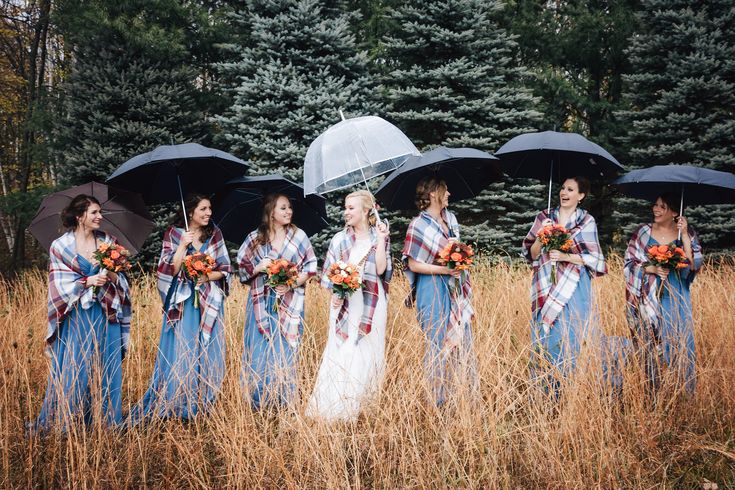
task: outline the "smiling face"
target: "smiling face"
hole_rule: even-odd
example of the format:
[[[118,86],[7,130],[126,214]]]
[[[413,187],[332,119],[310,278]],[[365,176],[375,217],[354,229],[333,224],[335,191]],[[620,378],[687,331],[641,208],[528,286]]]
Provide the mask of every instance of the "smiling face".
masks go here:
[[[100,205],[93,202],[89,204],[87,209],[83,215],[77,218],[78,226],[84,229],[96,230],[100,228],[100,225],[103,218]]]
[[[289,199],[284,196],[280,196],[277,201],[272,214],[271,215],[271,222],[275,225],[286,226],[291,223],[293,212]]]
[[[368,209],[363,208],[363,203],[361,198],[357,196],[352,197],[348,197],[345,201],[344,217],[346,225],[354,227],[363,222],[367,224]]]
[[[573,179],[568,179],[564,181],[560,190],[560,207],[563,209],[576,209],[580,201],[585,197],[584,193],[579,192],[579,184]]]
[[[653,218],[654,222],[658,224],[667,223],[673,221],[677,214],[676,211],[671,208],[660,198],[658,198],[652,207]]]
[[[190,212],[190,225],[201,228],[205,227],[209,224],[211,217],[212,213],[211,204],[208,199],[201,199],[198,203],[194,210]]]

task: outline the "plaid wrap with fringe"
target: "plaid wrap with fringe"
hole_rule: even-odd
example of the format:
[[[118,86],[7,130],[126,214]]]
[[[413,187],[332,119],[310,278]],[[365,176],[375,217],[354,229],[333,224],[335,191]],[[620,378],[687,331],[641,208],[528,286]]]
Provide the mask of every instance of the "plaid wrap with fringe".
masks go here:
[[[371,247],[364,261],[361,275],[362,279],[363,307],[362,315],[359,327],[358,342],[361,338],[370,333],[372,326],[372,321],[379,297],[379,289],[378,280],[382,281],[383,287],[386,294],[388,293],[389,283],[392,277],[393,270],[390,252],[390,239],[385,239],[386,263],[386,269],[382,275],[378,276],[375,255],[377,244],[377,233],[374,227],[370,227],[370,233]],[[332,264],[340,261],[349,262],[350,251],[356,240],[354,230],[349,227],[334,236],[331,240],[323,267],[321,285],[326,288],[332,289],[332,283],[329,277],[329,269]],[[338,313],[335,326],[337,335],[343,341],[348,338],[348,319],[349,295],[342,304]]]
[[[309,239],[305,232],[298,228],[294,227],[288,230],[280,252],[275,250],[270,243],[263,245],[258,242],[258,230],[253,231],[248,235],[238,251],[237,259],[239,266],[239,275],[242,283],[249,283],[251,290],[252,305],[256,323],[260,333],[269,337],[272,333],[270,329],[270,320],[271,314],[266,306],[267,283],[268,277],[266,273],[255,274],[254,269],[264,258],[277,259],[284,259],[295,264],[299,274],[306,273],[310,277],[315,275],[317,270],[317,260]],[[297,346],[300,340],[300,328],[305,300],[305,285],[291,289],[281,297],[280,307],[277,313],[278,317],[277,323],[284,338],[293,346]]]
[[[448,226],[448,233],[445,233],[441,225],[427,212],[423,211],[411,221],[408,228],[402,253],[402,261],[405,274],[411,286],[413,296],[415,292],[417,275],[408,269],[408,261],[409,257],[418,262],[429,264],[436,264],[437,257],[450,240],[460,240],[460,231],[458,222],[455,215],[447,209],[442,209],[442,217]],[[450,348],[462,344],[465,330],[464,326],[472,322],[474,318],[474,310],[472,306],[472,286],[469,271],[463,271],[460,281],[461,288],[454,287],[456,279],[452,277],[449,281],[448,293],[451,297],[451,307],[445,336],[444,345]]]
[[[215,226],[212,235],[200,251],[214,258],[216,263],[212,270],[223,273],[223,278],[217,281],[206,282],[198,286],[200,311],[201,315],[200,325],[204,342],[208,342],[216,322],[222,323],[222,309],[226,297],[229,293],[229,285],[231,269],[230,260],[223,236],[219,228]],[[173,263],[173,259],[184,232],[181,228],[171,227],[164,233],[162,251],[158,264],[157,273],[157,282],[158,290],[164,304],[170,288],[174,288],[171,294],[167,312],[164,310],[164,316],[170,328],[174,328],[176,323],[181,319],[183,304],[193,294],[195,285],[186,275],[183,270],[176,271]],[[188,254],[194,253],[191,246]],[[181,268],[185,267],[182,260]]]
[[[644,270],[648,261],[647,250],[652,231],[652,224],[642,224],[634,232],[627,246],[624,261],[624,276],[626,288],[627,318],[633,333],[636,334],[642,320],[648,327],[653,329],[654,338],[658,338],[658,325],[660,317],[660,304],[656,292],[659,279],[655,274],[647,274]],[[682,280],[692,283],[703,262],[702,248],[696,231],[689,225],[688,232],[691,242],[694,265],[677,271],[681,276]]]
[[[84,277],[79,264],[74,233],[69,231],[54,241],[50,248],[48,307],[48,323],[46,339],[47,344],[53,343],[57,336],[58,328],[77,303],[84,309],[89,309],[96,300],[100,303],[109,323],[120,323],[122,338],[122,350],[126,350],[129,344],[130,324],[132,312],[128,279],[124,273],[118,273],[117,285],[110,282],[100,287],[95,296],[93,287],[86,287],[81,283]],[[101,231],[94,231],[96,241],[111,244],[117,243],[114,237]]]
[[[536,318],[540,313],[541,322],[550,328],[575,292],[581,273],[586,270],[593,278],[607,274],[607,266],[599,243],[595,219],[587,211],[577,208],[568,223],[564,224],[570,235],[573,244],[568,253],[581,255],[583,266],[567,262],[557,262],[556,284],[552,284],[551,274],[553,265],[548,253],[541,253],[536,260],[532,259],[530,251],[538,233],[543,227],[542,222],[549,217],[555,224],[559,216],[559,207],[552,209],[550,216],[544,210],[538,214],[532,227],[523,242],[523,255],[533,267],[533,276],[530,292],[532,304],[532,318]]]

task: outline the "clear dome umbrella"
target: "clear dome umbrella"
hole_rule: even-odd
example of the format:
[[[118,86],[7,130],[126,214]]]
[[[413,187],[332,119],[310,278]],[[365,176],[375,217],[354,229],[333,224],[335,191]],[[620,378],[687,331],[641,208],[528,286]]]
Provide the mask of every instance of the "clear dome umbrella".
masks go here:
[[[340,110],[343,120],[329,128],[312,142],[307,152],[304,165],[304,195],[315,194],[320,195],[364,183],[368,188],[367,181],[398,168],[412,155],[419,156],[420,153],[407,136],[392,124],[377,116],[369,116],[345,119]]]

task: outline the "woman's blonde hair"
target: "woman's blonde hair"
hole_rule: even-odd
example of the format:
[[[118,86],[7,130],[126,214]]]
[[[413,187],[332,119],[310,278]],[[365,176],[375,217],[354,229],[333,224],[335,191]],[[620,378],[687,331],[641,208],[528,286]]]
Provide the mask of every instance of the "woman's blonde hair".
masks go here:
[[[422,211],[429,207],[431,203],[429,194],[436,191],[438,200],[442,200],[447,190],[447,186],[444,180],[440,179],[437,177],[425,177],[418,182],[416,189],[415,203],[418,209]]]
[[[375,226],[377,222],[377,218],[375,210],[375,200],[373,195],[369,191],[365,190],[359,190],[348,194],[345,198],[345,204],[348,198],[360,198],[362,204],[362,208],[368,210],[368,222],[369,226]]]

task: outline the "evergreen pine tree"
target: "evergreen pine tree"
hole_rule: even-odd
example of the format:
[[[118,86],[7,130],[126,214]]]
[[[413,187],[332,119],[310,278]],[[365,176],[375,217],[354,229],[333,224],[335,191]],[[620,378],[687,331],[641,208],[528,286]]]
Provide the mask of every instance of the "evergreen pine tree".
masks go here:
[[[367,55],[357,49],[350,23],[350,15],[341,11],[337,3],[324,0],[248,0],[244,9],[233,16],[241,34],[248,39],[247,45],[240,48],[239,61],[219,65],[223,79],[238,81],[230,91],[233,102],[231,108],[216,120],[223,129],[218,139],[236,154],[249,162],[251,175],[278,173],[297,182],[302,182],[304,156],[311,142],[328,127],[340,121],[339,109],[343,110],[346,117],[375,115],[378,111],[372,79],[368,71]],[[341,226],[339,194],[329,194],[329,212],[334,226],[312,240],[318,246]]]
[[[540,108],[544,114],[543,128],[576,132],[601,145],[621,162],[627,162],[627,149],[621,137],[627,130],[617,113],[625,107],[622,98],[623,74],[629,72],[630,65],[626,51],[637,28],[636,9],[639,0],[564,0],[551,3],[534,0],[510,0],[508,9],[513,13],[507,16],[512,32],[518,35],[522,61],[533,69],[535,76],[531,81],[534,92],[541,100]],[[595,216],[602,243],[612,243],[617,234],[616,221],[611,217],[616,207],[616,197],[604,182],[593,182],[592,194],[585,202],[585,208]]]
[[[63,2],[59,14],[59,22],[72,52],[69,75],[62,88],[62,116],[57,127],[56,159],[60,162],[59,177],[62,185],[75,185],[92,180],[103,182],[113,170],[130,158],[164,144],[200,141],[207,132],[207,121],[199,108],[195,69],[189,66],[185,29],[190,13],[174,1],[140,2],[133,0],[98,0],[93,9],[76,1]],[[162,231],[169,222],[170,207],[160,206],[152,209],[157,226],[141,252],[140,259],[150,265],[159,254]]]
[[[419,0],[405,3],[390,14],[391,25],[396,26],[383,40],[384,85],[389,106],[387,116],[423,151],[439,145],[453,147],[471,147],[492,151],[516,135],[534,130],[542,115],[533,109],[536,100],[522,85],[528,71],[517,62],[515,38],[499,26],[499,18],[503,15],[502,2],[477,0]],[[515,182],[496,184],[476,198],[454,205],[464,226],[464,237],[484,248],[501,249],[514,256],[536,213],[543,205],[544,187],[535,182]]]
[[[672,163],[696,165],[719,170],[732,171],[735,158],[735,125],[732,120],[735,102],[735,10],[731,0],[715,0],[703,3],[692,0],[643,0],[640,14],[641,34],[634,39],[630,51],[633,70],[627,81],[626,95],[632,109],[622,115],[628,118],[632,164],[641,167]],[[708,249],[721,249],[735,246],[735,206],[708,206],[688,209],[685,213]],[[648,205],[639,202],[637,206],[628,206],[618,214],[618,218],[625,227],[626,237],[637,223],[651,220]]]

